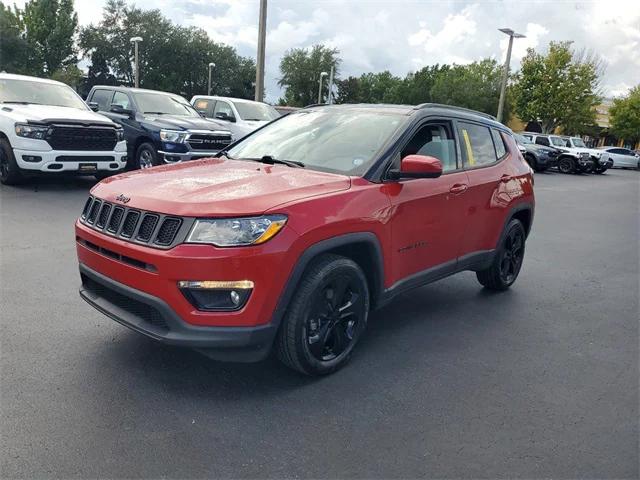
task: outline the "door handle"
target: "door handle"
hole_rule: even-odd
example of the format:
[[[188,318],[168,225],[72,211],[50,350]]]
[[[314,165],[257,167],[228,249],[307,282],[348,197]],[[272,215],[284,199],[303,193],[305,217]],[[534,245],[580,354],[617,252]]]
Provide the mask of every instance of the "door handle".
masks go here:
[[[450,187],[450,193],[455,194],[459,194],[463,193],[468,189],[468,185],[466,184],[457,183]]]

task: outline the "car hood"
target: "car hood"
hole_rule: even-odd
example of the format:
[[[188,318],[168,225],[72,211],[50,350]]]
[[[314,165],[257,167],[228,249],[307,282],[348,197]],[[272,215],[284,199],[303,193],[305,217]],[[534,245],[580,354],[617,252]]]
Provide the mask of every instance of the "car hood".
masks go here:
[[[5,104],[2,108],[3,116],[8,117],[18,122],[24,122],[28,121],[37,122],[46,122],[55,120],[68,122],[99,123],[115,125],[110,119],[98,113],[88,110],[58,106],[40,105],[30,104],[26,105],[14,104]]]
[[[144,122],[151,123],[159,128],[186,130],[230,130],[226,125],[216,121],[199,117],[178,116],[170,115],[162,115],[144,114]]]
[[[348,176],[277,165],[267,165],[251,161],[231,160],[223,158],[205,159],[126,173],[105,179],[92,189],[92,194],[100,198],[117,203],[116,197],[123,195],[130,198],[126,206],[167,214],[202,217],[259,215],[279,205],[311,197],[349,189],[352,182]]]

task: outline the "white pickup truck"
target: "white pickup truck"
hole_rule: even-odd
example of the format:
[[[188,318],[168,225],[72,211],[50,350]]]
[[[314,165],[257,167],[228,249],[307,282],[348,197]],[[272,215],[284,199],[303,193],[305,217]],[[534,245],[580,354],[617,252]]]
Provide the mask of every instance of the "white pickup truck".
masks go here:
[[[0,73],[0,183],[9,185],[19,183],[27,173],[74,173],[94,176],[101,178],[123,169],[127,162],[127,150],[122,128],[106,117],[92,111],[75,91],[65,84],[56,81],[12,74]]]

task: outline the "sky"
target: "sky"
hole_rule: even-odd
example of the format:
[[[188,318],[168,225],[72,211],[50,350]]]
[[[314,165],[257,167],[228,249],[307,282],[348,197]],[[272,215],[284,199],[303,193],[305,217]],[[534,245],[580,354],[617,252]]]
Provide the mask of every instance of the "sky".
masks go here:
[[[487,57],[505,61],[508,38],[497,29],[508,27],[527,36],[514,42],[511,67],[516,70],[528,47],[544,51],[550,41],[572,40],[575,48],[592,50],[606,62],[606,70],[601,83],[602,93],[607,97],[624,95],[629,88],[640,82],[640,0],[613,0],[581,2],[563,0],[541,1],[516,1],[342,0],[268,0],[265,82],[267,101],[275,102],[282,93],[278,85],[280,59],[288,49],[309,46],[320,43],[338,48],[341,59],[340,77],[387,70],[400,77],[434,63],[467,63]],[[165,16],[178,24],[203,28],[212,39],[235,47],[240,55],[256,58],[259,0],[136,0],[135,5],[144,9],[159,8]],[[81,26],[99,21],[104,0],[74,0]],[[21,7],[25,0],[17,0],[16,4]],[[6,4],[12,0],[0,0]]]

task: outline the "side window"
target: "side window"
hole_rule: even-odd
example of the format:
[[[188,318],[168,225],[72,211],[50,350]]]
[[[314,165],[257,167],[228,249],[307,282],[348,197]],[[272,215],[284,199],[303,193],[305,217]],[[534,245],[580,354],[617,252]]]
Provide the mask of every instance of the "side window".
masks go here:
[[[470,123],[460,122],[458,124],[461,148],[465,154],[465,166],[474,167],[491,164],[497,161],[496,151],[489,127]]]
[[[503,158],[506,154],[506,148],[501,133],[495,129],[491,129],[491,133],[493,138],[495,148],[498,159]]]
[[[215,118],[218,113],[222,113],[224,114],[229,118],[235,118],[233,112],[230,105],[226,102],[222,101],[218,101],[215,106],[214,112],[214,116]]]
[[[548,138],[544,137],[536,137],[535,143],[538,144],[548,146],[550,146],[550,142]]]
[[[194,104],[194,108],[199,112],[204,113],[206,117],[211,117],[212,113],[212,107],[215,101],[208,99],[197,99]]]
[[[100,111],[109,111],[111,103],[111,99],[113,96],[113,91],[101,89],[95,90],[92,96],[90,101],[98,104]]]
[[[446,123],[430,123],[420,128],[406,145],[401,152],[401,158],[414,154],[436,157],[441,161],[444,172],[455,170],[457,169],[455,142],[450,124]]]
[[[123,109],[129,109],[130,102],[128,96],[125,94],[121,92],[116,92],[111,103],[114,104],[120,105]]]

